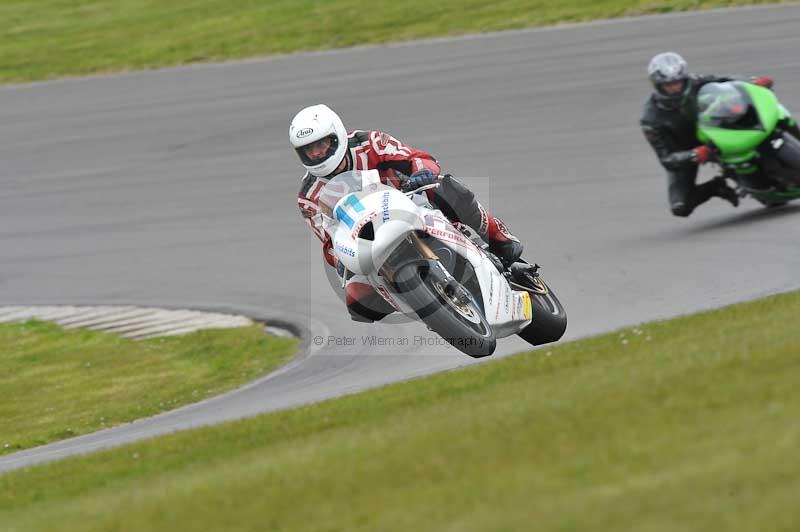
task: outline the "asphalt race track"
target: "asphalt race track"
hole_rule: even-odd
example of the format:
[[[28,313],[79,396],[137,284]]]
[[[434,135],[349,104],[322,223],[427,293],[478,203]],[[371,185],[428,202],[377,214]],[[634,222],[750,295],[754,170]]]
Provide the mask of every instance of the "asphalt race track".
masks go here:
[[[435,154],[446,170],[460,177],[526,244],[528,258],[543,265],[543,274],[566,306],[570,319],[567,335],[571,339],[641,322],[705,309],[800,287],[800,204],[767,211],[750,199],[736,210],[716,198],[687,219],[673,218],[667,209],[665,177],[637,127],[641,104],[649,90],[644,67],[652,54],[673,48],[686,56],[695,72],[772,74],[782,103],[800,114],[800,5],[678,15],[358,49],[0,88],[0,305],[43,304],[124,304],[237,311],[251,316],[295,322],[310,336],[322,335],[321,347],[310,340],[302,355],[277,373],[229,394],[147,420],[0,458],[0,471],[175,430],[302,404],[472,362],[449,347],[413,344],[437,341],[418,324],[368,326],[351,322],[324,277],[319,244],[299,216],[294,200],[302,171],[285,137],[289,120],[302,106],[325,101],[340,113],[349,129],[379,128]],[[498,355],[523,350],[525,343],[509,338],[498,343]],[[408,337],[410,346],[372,346],[369,341],[397,342]],[[330,345],[328,335],[353,345]]]

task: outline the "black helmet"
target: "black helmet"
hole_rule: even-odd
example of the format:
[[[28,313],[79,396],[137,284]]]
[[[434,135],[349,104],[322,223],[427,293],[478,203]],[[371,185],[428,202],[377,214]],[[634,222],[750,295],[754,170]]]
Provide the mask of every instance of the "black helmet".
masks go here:
[[[689,75],[686,61],[679,54],[672,52],[664,52],[653,57],[648,66],[648,75],[655,89],[654,96],[656,103],[663,107],[675,109],[680,107],[689,90]]]

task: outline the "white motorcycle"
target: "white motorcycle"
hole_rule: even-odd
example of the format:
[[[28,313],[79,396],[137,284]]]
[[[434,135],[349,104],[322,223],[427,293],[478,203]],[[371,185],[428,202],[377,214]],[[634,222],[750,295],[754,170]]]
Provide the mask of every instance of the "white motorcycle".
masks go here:
[[[490,356],[496,348],[496,339],[516,334],[535,346],[561,339],[566,327],[566,313],[558,299],[538,274],[538,266],[519,261],[505,269],[472,228],[451,223],[441,212],[430,205],[423,191],[438,186],[434,184],[406,193],[381,183],[378,171],[343,172],[327,183],[319,193],[321,224],[331,237],[336,258],[345,268],[340,281],[357,276],[359,282],[369,283],[396,311],[421,321],[453,346],[472,357]]]

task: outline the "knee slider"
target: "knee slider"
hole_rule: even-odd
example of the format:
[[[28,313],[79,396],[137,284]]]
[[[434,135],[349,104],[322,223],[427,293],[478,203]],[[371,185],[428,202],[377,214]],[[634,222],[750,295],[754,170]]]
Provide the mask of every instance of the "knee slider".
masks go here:
[[[671,211],[673,215],[680,217],[687,217],[693,212],[693,208],[684,203],[677,203],[672,205],[671,206]]]
[[[354,302],[347,305],[347,309],[350,316],[353,321],[368,323],[372,323],[385,317],[385,314],[378,313],[373,310],[366,307],[358,302]]]

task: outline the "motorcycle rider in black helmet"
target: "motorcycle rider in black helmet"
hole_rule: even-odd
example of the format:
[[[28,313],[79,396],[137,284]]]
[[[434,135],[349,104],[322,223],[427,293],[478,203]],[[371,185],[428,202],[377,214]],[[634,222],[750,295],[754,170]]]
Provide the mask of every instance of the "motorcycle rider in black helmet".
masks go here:
[[[696,137],[696,97],[700,88],[707,83],[731,81],[739,78],[689,73],[686,61],[679,54],[672,52],[663,52],[653,57],[648,66],[648,76],[655,89],[645,103],[640,123],[644,134],[668,175],[668,194],[671,211],[675,216],[688,217],[696,207],[714,197],[719,197],[738,207],[739,198],[735,190],[727,185],[722,176],[698,185],[696,181],[699,165],[712,160],[715,153],[707,146],[701,145]],[[770,89],[774,82],[768,75],[747,79],[753,83]]]

